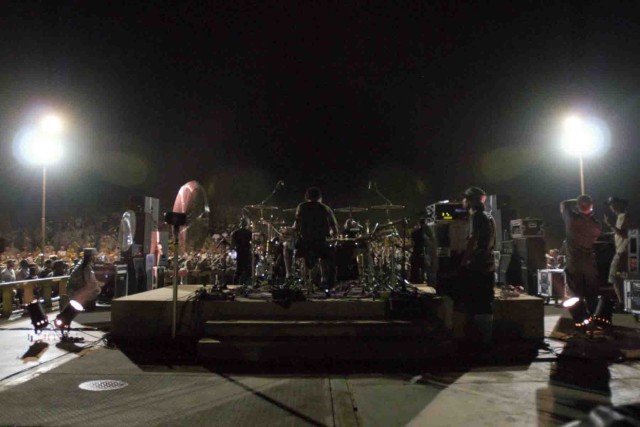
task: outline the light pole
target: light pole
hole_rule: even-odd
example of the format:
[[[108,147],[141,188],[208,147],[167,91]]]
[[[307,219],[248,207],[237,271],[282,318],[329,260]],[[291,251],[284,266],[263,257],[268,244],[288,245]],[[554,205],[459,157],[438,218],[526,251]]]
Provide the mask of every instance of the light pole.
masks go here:
[[[43,117],[37,127],[26,132],[20,140],[20,153],[23,161],[42,167],[42,204],[41,227],[41,249],[43,254],[42,263],[44,263],[44,258],[46,239],[46,169],[48,165],[55,163],[61,159],[62,155],[62,143],[61,139],[62,129],[62,122],[59,117],[52,115],[48,115]]]
[[[600,149],[603,144],[604,136],[602,131],[597,124],[595,120],[586,120],[577,116],[571,116],[565,119],[563,125],[561,141],[563,148],[568,154],[579,157],[580,178],[581,194],[585,194],[584,171],[584,157],[591,155]]]

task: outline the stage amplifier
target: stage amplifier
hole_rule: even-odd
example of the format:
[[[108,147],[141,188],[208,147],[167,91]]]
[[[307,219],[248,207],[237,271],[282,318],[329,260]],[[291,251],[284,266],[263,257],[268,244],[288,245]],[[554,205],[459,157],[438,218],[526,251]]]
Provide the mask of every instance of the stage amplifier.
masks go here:
[[[564,269],[541,269],[537,271],[538,295],[547,298],[553,298],[557,300],[561,300],[565,298],[567,285],[566,277]]]
[[[437,253],[439,257],[447,257],[452,255],[452,253],[461,253],[466,250],[468,226],[468,222],[464,220],[444,220],[440,221],[435,221],[428,224],[437,243]]]
[[[543,237],[544,235],[543,221],[541,219],[527,218],[519,219],[511,220],[510,225],[510,233],[513,238],[534,237]]]
[[[128,295],[128,269],[126,264],[115,264],[116,271],[115,274],[115,288],[114,297],[116,298]]]
[[[624,280],[624,287],[623,285],[625,311],[632,313],[635,315],[640,315],[640,280]]]
[[[527,237],[525,238],[515,238],[512,240],[513,244],[513,252],[512,256],[520,260],[522,271],[523,285],[529,295],[536,295],[538,290],[537,281],[537,270],[546,268],[546,259],[545,255],[546,247],[546,243],[544,238],[536,237]]]
[[[467,210],[463,208],[462,203],[443,201],[445,202],[439,202],[426,206],[426,219],[427,223],[430,223],[438,221],[466,220],[468,216]]]
[[[514,249],[514,245],[513,240],[505,240],[501,242],[500,241],[499,250],[504,254],[512,254]]]

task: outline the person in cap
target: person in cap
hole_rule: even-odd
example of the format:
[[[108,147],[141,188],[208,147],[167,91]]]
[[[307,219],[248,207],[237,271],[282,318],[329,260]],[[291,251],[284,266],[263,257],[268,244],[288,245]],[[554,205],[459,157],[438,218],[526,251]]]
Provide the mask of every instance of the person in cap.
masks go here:
[[[622,283],[627,274],[628,268],[627,262],[628,236],[628,231],[630,227],[630,219],[627,213],[628,202],[625,200],[611,195],[605,203],[616,216],[616,220],[613,225],[606,214],[604,217],[604,223],[614,231],[615,254],[611,262],[608,279],[608,283],[613,287],[617,298],[617,309],[620,310],[623,306],[623,300]]]
[[[466,315],[465,330],[467,335],[474,325],[480,333],[481,342],[485,347],[492,343],[494,289],[495,279],[495,265],[493,257],[493,252],[496,242],[496,229],[494,220],[485,210],[486,193],[480,187],[470,187],[464,192],[462,202],[464,208],[469,212],[469,226],[467,236],[467,245],[461,261],[460,280],[462,287],[456,302]]]
[[[589,195],[584,194],[575,199],[562,201],[560,205],[560,211],[564,222],[566,238],[564,243],[567,260],[565,269],[567,284],[573,295],[586,303],[586,313],[575,314],[584,320],[577,320],[576,327],[585,328],[589,322],[589,316],[594,314],[597,304],[597,297],[599,289],[598,273],[595,258],[594,245],[602,231],[602,226],[593,213],[593,201]]]

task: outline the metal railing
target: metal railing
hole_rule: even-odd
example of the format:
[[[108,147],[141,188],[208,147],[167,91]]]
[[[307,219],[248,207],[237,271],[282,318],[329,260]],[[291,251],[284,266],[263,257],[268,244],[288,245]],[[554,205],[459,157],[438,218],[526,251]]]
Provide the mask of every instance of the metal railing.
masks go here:
[[[8,317],[12,314],[13,308],[13,290],[22,288],[24,292],[23,301],[25,303],[31,302],[35,297],[34,290],[37,285],[41,288],[40,297],[44,299],[44,308],[52,308],[52,286],[57,283],[59,286],[58,295],[66,295],[66,287],[68,282],[69,276],[58,276],[48,278],[23,280],[8,282],[4,282],[0,283],[0,289],[2,289],[2,308],[1,317]]]

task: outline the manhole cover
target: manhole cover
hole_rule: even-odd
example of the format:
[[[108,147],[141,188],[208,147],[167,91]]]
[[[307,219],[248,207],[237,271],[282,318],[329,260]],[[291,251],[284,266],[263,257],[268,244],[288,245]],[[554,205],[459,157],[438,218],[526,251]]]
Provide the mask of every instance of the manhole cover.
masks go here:
[[[79,388],[84,390],[91,391],[105,391],[121,389],[129,385],[126,382],[117,380],[96,380],[94,381],[90,381],[79,384]]]

